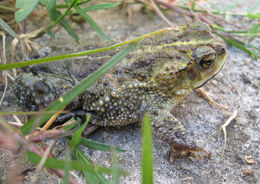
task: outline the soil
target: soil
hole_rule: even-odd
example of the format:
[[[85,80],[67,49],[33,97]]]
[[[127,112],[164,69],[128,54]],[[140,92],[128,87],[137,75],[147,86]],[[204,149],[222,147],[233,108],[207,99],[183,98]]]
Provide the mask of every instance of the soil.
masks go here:
[[[229,54],[226,63],[224,67],[217,76],[202,87],[210,97],[220,104],[227,106],[230,113],[237,109],[239,115],[231,122],[227,128],[227,143],[223,158],[221,156],[224,143],[222,132],[211,139],[203,146],[207,149],[211,151],[212,155],[210,159],[198,159],[192,160],[188,158],[180,159],[171,164],[167,155],[169,148],[167,144],[159,140],[155,139],[153,143],[154,169],[154,181],[159,184],[180,183],[260,183],[260,121],[260,60],[255,60],[244,52],[235,47],[227,45]],[[160,17],[153,14],[146,13],[140,5],[131,5],[126,9],[114,8],[112,9],[90,12],[91,16],[105,33],[116,42],[121,40],[130,39],[140,35],[154,31],[168,26]],[[195,91],[186,97],[184,101],[173,110],[173,114],[185,125],[188,132],[200,145],[228,119],[227,113],[201,96]],[[119,147],[127,151],[119,154],[120,168],[130,174],[129,176],[121,179],[121,183],[127,183],[136,184],[141,183],[141,142],[140,125],[137,124],[121,128],[100,128],[89,136],[92,139],[101,142]],[[55,33],[56,39],[52,39],[47,34],[33,41],[44,47],[49,46],[68,47],[74,50],[82,46],[75,42],[62,28]],[[98,45],[104,41],[87,23],[81,24],[71,23],[81,39],[81,42],[85,45]],[[107,166],[111,166],[111,154],[82,148],[84,152],[94,163]],[[0,177],[3,178],[6,171],[6,167],[11,161],[12,153],[4,151],[0,158]],[[45,170],[40,175],[38,183],[61,183],[61,179]],[[191,20],[170,11],[164,12],[174,25],[180,25],[185,24]],[[14,104],[14,98],[10,88],[2,106],[2,110],[7,111],[13,111],[16,107]],[[60,158],[65,158],[65,142],[61,138],[56,144],[56,155]],[[239,17],[229,17],[229,21],[244,27],[251,25],[253,20],[240,19]],[[244,2],[231,11],[236,12],[246,12],[248,4],[257,4],[256,0]],[[26,169],[26,179],[24,183],[30,183],[30,177],[35,173],[32,165],[26,162],[24,167]],[[32,30],[37,27],[41,27],[36,19],[31,17],[32,21],[27,23]],[[83,175],[78,172],[74,172],[78,177],[79,183],[84,183]],[[219,7],[225,7],[227,6],[223,0],[218,2]],[[260,40],[259,38],[254,41],[254,45],[260,48]],[[251,164],[247,162],[247,157],[252,157],[255,163]]]

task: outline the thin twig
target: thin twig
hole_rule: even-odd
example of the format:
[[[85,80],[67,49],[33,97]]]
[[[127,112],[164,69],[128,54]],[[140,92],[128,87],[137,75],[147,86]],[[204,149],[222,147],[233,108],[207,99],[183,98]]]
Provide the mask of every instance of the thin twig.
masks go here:
[[[203,9],[202,12],[198,13],[201,15],[207,15],[212,17],[216,19],[218,19],[222,22],[227,23],[234,26],[235,27],[239,29],[243,29],[241,27],[233,23],[228,21],[221,17],[216,15],[209,11],[208,10],[208,9],[201,5],[197,3],[196,5]],[[194,9],[192,9],[192,11],[197,11]]]
[[[227,12],[229,11],[225,12],[211,11],[202,10],[198,9],[193,9],[193,11],[203,13],[209,13],[213,14],[222,15],[227,16],[225,15],[236,16],[248,16],[248,14],[246,13],[239,13]],[[184,9],[184,10],[188,10],[190,8],[184,7],[186,6],[177,5],[178,7]]]
[[[13,81],[15,81],[15,79],[12,75],[11,77],[11,73],[10,75],[8,71],[6,71],[6,75]]]
[[[18,9],[12,7],[0,5],[0,9],[5,10],[10,12],[14,12],[13,13],[17,11]]]
[[[2,57],[3,55],[2,61],[3,59],[3,64],[6,64],[6,56],[5,45],[5,41],[6,37],[5,33],[1,31],[0,34],[1,36],[2,34],[3,40],[3,52]]]
[[[39,133],[32,135],[28,136],[28,140],[32,141],[33,142],[39,142],[44,140],[55,139],[63,137],[66,137],[71,135],[74,133],[70,130],[66,130],[62,129],[56,130],[51,129],[53,130],[49,130],[42,132],[42,131]]]
[[[13,127],[4,119],[0,116],[0,125],[4,125],[2,126],[8,129],[8,130],[12,132],[13,136],[17,139],[17,142],[22,143],[23,147],[23,152],[19,155],[21,155],[21,157],[15,161],[14,166],[15,166],[11,173],[13,174],[15,173],[15,169],[17,170],[19,165],[18,162],[19,160],[23,158],[23,156],[27,150],[31,151],[37,154],[42,156],[44,153],[42,149],[37,145],[36,144],[32,144],[32,142],[28,141],[28,139],[22,135],[21,134],[18,130]],[[64,171],[56,169],[51,169],[58,177],[62,178],[64,174]],[[73,178],[70,178],[70,183],[74,184],[78,184],[77,183]],[[7,179],[8,181],[8,178]]]
[[[47,130],[54,122],[60,114],[64,109],[66,107],[63,107],[63,108],[53,115],[43,127],[41,130]]]
[[[2,103],[6,94],[8,84],[7,75],[5,75],[5,86],[4,89],[3,94],[0,101],[0,107]],[[2,71],[5,73],[3,74],[6,74],[6,71]]]
[[[164,1],[160,0],[154,0],[155,2],[164,6],[175,11],[177,13],[182,14],[180,15],[185,15],[189,16],[194,17],[195,14],[194,14],[191,12],[187,10],[185,10],[179,7],[172,4],[170,4]],[[200,14],[198,16],[201,21],[205,22],[210,25],[214,23],[213,22]]]
[[[111,74],[105,73],[104,76],[108,77],[114,84],[116,87],[116,88],[120,88],[119,87],[116,81],[112,76]]]
[[[49,154],[53,147],[56,142],[56,140],[53,140],[45,151],[40,162],[37,166],[35,173],[32,177],[31,183],[33,184],[37,182],[37,179],[39,175],[41,170],[42,170],[43,166],[47,159]]]
[[[5,85],[4,89],[3,94],[0,101],[0,107],[2,103],[6,94],[8,84],[7,75],[7,71],[3,71],[4,81],[5,79]],[[6,64],[6,55],[5,44],[6,36],[4,32],[0,32],[0,35],[1,33],[3,40],[2,38],[3,42],[3,52],[2,56],[3,64]],[[1,57],[0,60],[1,62]]]
[[[15,122],[12,122],[8,121],[8,123],[14,126],[18,127],[22,127],[24,125],[18,117],[14,114],[13,117],[15,120]]]
[[[170,4],[164,1],[160,0],[154,0],[155,2],[164,6],[175,11],[176,12],[182,15],[184,15],[193,16],[193,15],[190,11],[186,10],[183,9],[176,6],[172,4]]]
[[[171,26],[174,26],[171,21],[166,18],[164,14],[163,14],[159,8],[155,3],[154,0],[150,0],[150,1],[152,5],[152,6],[157,13],[165,22]]]
[[[221,156],[219,161],[218,164],[222,161],[224,154],[225,148],[226,150],[227,134],[226,128],[230,123],[230,122],[236,118],[237,114],[237,110],[234,110],[232,114],[227,120],[224,124],[222,124],[220,128],[214,132],[209,136],[208,137],[203,143],[203,145],[207,143],[210,138],[217,134],[222,130],[224,135],[224,143]]]
[[[216,105],[221,109],[223,110],[230,115],[230,114],[227,110],[228,107],[222,105],[218,103],[209,96],[203,89],[199,88],[198,87],[197,92],[198,92],[206,99],[211,103],[212,103]]]
[[[226,148],[227,137],[227,133],[226,128],[230,123],[230,122],[236,118],[237,114],[237,110],[234,110],[232,114],[229,118],[220,128],[221,129],[222,129],[224,136],[224,143],[222,151],[222,154],[220,159],[218,163],[220,163],[222,160],[224,156],[224,152]]]
[[[205,14],[212,17],[216,19],[218,19],[223,22],[231,25],[239,29],[244,29],[246,28],[242,28],[242,27],[235,24],[231,22],[226,20],[223,18],[213,14],[209,13],[203,13],[201,14]]]

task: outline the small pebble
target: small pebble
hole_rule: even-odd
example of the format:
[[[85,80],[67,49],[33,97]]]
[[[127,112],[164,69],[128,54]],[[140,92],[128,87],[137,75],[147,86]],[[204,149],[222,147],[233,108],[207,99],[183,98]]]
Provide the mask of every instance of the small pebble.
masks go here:
[[[2,105],[3,103],[3,106],[8,106],[10,104],[6,101],[3,101]]]
[[[257,89],[260,87],[258,83],[254,82],[253,81],[253,86],[256,90]]]
[[[245,126],[248,122],[247,118],[243,115],[238,116],[235,120],[236,120],[236,124]]]
[[[245,73],[244,72],[241,76],[245,84],[251,83],[251,80],[249,76]]]
[[[257,118],[258,116],[258,114],[256,110],[255,109],[251,109],[249,113],[249,116],[252,118]]]
[[[211,80],[211,83],[215,86],[219,85],[217,84],[219,83],[215,80]]]

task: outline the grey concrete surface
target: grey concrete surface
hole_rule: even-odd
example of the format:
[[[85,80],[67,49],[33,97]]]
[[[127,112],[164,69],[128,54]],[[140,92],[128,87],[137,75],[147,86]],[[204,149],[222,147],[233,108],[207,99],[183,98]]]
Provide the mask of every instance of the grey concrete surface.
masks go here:
[[[167,154],[169,148],[167,144],[155,138],[153,151],[154,161],[154,175],[155,183],[161,184],[180,183],[212,183],[216,184],[243,183],[260,183],[260,124],[259,120],[260,116],[260,60],[256,61],[244,52],[234,47],[227,45],[229,55],[225,65],[221,72],[212,80],[202,87],[211,97],[219,103],[227,106],[229,111],[238,110],[238,116],[227,128],[227,145],[222,162],[218,163],[221,158],[222,149],[224,141],[222,132],[211,139],[205,144],[205,148],[213,153],[210,159],[199,160],[179,159],[170,165]],[[113,9],[94,12],[90,14],[106,34],[115,41],[120,40],[129,39],[141,34],[147,33],[168,26],[159,16],[152,16],[142,13],[139,6],[130,6],[131,12],[131,17],[126,16],[126,10]],[[211,133],[215,131],[226,121],[228,117],[226,113],[214,104],[212,105],[195,91],[186,97],[184,101],[173,110],[173,114],[184,124],[187,129],[189,135],[196,139],[199,144],[202,144]],[[141,142],[140,125],[133,125],[121,128],[101,128],[92,134],[89,138],[105,143],[119,147],[127,151],[119,154],[120,168],[130,173],[129,177],[121,178],[121,183],[134,184],[141,183]],[[73,50],[80,46],[69,37],[65,31],[61,29],[56,35],[56,40],[51,39],[46,35],[34,41],[43,46],[65,46],[69,47]],[[84,45],[94,45],[103,41],[90,26],[86,24],[78,26],[74,22],[73,26],[77,31]],[[84,152],[94,163],[109,166],[111,165],[111,155],[108,153],[90,150],[83,148]],[[43,172],[39,179],[39,183],[60,183],[61,181],[54,175]],[[175,25],[185,24],[185,19],[177,14],[168,11],[166,14]],[[246,5],[257,4],[257,1],[244,1],[241,5],[232,10],[239,13],[247,11]],[[229,20],[242,26],[249,26],[253,22],[237,17],[231,17]],[[56,149],[60,158],[64,158],[65,150],[65,144],[63,140],[58,141]],[[251,156],[256,163],[249,165],[245,159],[246,156]],[[29,183],[30,177],[35,170],[28,171],[28,177],[25,183]],[[4,108],[9,109],[13,104],[6,99],[7,104]],[[78,181],[84,183],[81,173],[74,172],[79,175]],[[253,176],[245,176],[245,171],[252,171]],[[260,40],[259,38],[253,43],[260,48]],[[218,2],[219,7],[226,6],[225,1]],[[37,22],[32,22],[32,27],[37,26]],[[6,158],[1,158],[2,162]]]

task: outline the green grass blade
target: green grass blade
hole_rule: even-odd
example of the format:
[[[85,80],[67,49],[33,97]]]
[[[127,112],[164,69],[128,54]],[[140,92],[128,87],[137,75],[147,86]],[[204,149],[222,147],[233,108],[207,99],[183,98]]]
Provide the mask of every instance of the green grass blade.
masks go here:
[[[64,94],[63,96],[56,100],[45,109],[45,111],[54,111],[59,110],[71,103],[73,99],[80,95],[83,92],[93,83],[97,80],[103,75],[111,68],[123,58],[133,49],[134,49],[138,42],[135,42],[127,47],[112,58],[106,63],[96,71],[89,76],[81,82],[76,86]],[[29,133],[37,117],[38,116],[35,116],[28,120],[28,122],[20,129],[23,134],[26,135]],[[43,114],[39,123],[39,127],[40,126],[46,122],[52,115],[50,114]]]
[[[222,11],[216,4],[209,1],[206,2],[214,9],[219,12],[223,12]]]
[[[104,48],[96,49],[80,52],[69,54],[62,55],[50,57],[44,58],[35,59],[27,61],[22,62],[18,62],[14,63],[0,65],[0,71],[4,70],[8,70],[12,69],[19,68],[27,66],[39,64],[51,62],[60,60],[67,59],[75,57],[78,57],[95,53],[105,51],[116,47],[109,47],[108,49]]]
[[[77,5],[81,5],[89,2],[92,0],[87,0],[79,2],[78,1]]]
[[[83,7],[81,11],[85,12],[88,11],[92,11],[97,10],[110,8],[120,5],[120,3],[102,3],[104,4],[91,5],[84,8]]]
[[[87,126],[91,118],[91,115],[89,114],[87,114],[87,117],[85,123],[76,131],[72,137],[70,144],[70,147],[73,149],[77,148],[76,147],[80,142],[82,137],[81,136],[83,132]]]
[[[57,4],[56,7],[59,8],[66,8],[69,6],[66,4]],[[91,1],[92,0],[85,0],[87,1],[77,2],[78,7],[79,6],[83,4],[85,4]],[[68,3],[68,0],[65,0],[66,3]],[[69,1],[70,1],[71,0],[69,0]]]
[[[80,144],[81,144],[89,148],[94,150],[105,151],[110,152],[111,150],[111,146],[106,144],[95,141],[85,138],[81,137],[81,139]],[[121,152],[125,152],[125,150],[118,148],[113,148],[115,151],[116,152],[120,153]]]
[[[71,161],[70,154],[70,150],[66,152],[65,167],[65,171],[64,175],[62,179],[62,184],[69,184],[69,172],[71,169]]]
[[[153,184],[153,163],[152,146],[152,130],[151,126],[150,119],[149,115],[146,112],[144,115],[142,126],[142,184]]]
[[[108,168],[91,164],[87,164],[81,161],[72,161],[72,159],[70,163],[71,169],[72,170],[77,170],[94,172],[101,173],[112,174],[112,170]],[[47,158],[45,164],[44,162],[44,167],[55,169],[60,169],[64,170],[66,165],[66,161],[53,158]],[[35,164],[37,164],[41,161],[42,157],[32,152],[28,151],[27,152],[27,156],[29,161]],[[122,171],[120,171],[120,175],[126,175],[126,173]]]
[[[195,10],[196,4],[196,0],[193,0],[192,2],[191,9],[194,10]]]
[[[51,62],[60,60],[67,59],[75,57],[81,57],[79,56],[89,55],[91,54],[100,52],[109,50],[117,47],[121,45],[117,44],[115,45],[110,47],[104,48],[95,49],[81,52],[79,52],[68,54],[56,56],[44,58],[35,59],[27,61],[22,62],[18,62],[14,63],[0,65],[0,71],[4,70],[8,70],[12,69],[19,68],[27,66],[39,64]]]
[[[260,28],[260,23],[256,24],[254,24],[249,30],[235,31],[237,30],[229,31],[225,30],[224,28],[217,25],[212,24],[211,27],[216,30],[227,33],[235,34],[239,34],[239,36],[243,36],[252,37],[259,35],[260,33],[259,26]]]
[[[226,32],[226,30],[222,27],[219,26],[215,24],[212,24],[211,27],[216,30],[223,31],[221,32]]]
[[[12,36],[17,39],[19,39],[18,35],[8,26],[9,25],[5,23],[5,21],[0,18],[0,26],[8,33]]]
[[[256,54],[259,59],[260,57],[260,51],[259,47],[257,47],[251,44],[247,44],[246,47],[251,49],[255,51],[253,51],[254,53],[255,54]]]
[[[46,6],[47,9],[51,9],[55,7],[56,5],[56,0],[41,0],[41,4]]]
[[[248,34],[252,35],[250,36],[255,36],[260,33],[259,27],[260,29],[260,23],[257,24],[254,24],[250,29],[248,32]]]
[[[99,173],[95,173],[87,171],[83,171],[83,173],[85,177],[89,184],[94,184],[98,183],[103,184],[111,184],[103,175]],[[75,155],[77,160],[83,161],[83,162],[87,164],[91,164],[91,163],[85,156],[77,147],[76,149],[76,153]]]
[[[83,56],[96,53],[110,50],[121,46],[139,41],[150,36],[158,34],[167,30],[168,29],[162,29],[157,31],[156,31],[127,41],[112,45],[112,46],[90,50],[79,52],[68,54],[50,57],[44,58],[42,58],[26,61],[0,65],[0,71],[5,70],[24,67],[26,66],[39,64],[56,61],[64,59],[68,59],[70,58]]]
[[[30,14],[38,4],[41,1],[39,0],[16,0],[15,8],[19,8],[21,10],[16,11],[15,14],[15,19],[17,22],[21,22],[22,21],[30,15]]]
[[[60,21],[60,23],[67,32],[76,40],[80,40],[80,38],[78,36],[73,30],[69,23],[64,19]]]
[[[119,165],[118,156],[114,149],[112,149],[112,172],[113,170],[112,174],[113,182],[115,184],[120,184],[120,179],[119,170],[120,172]]]
[[[55,39],[56,38],[54,34],[50,31],[46,31],[47,35],[48,35],[53,39]]]
[[[63,127],[63,129],[68,131],[69,130],[73,129],[77,124],[78,123],[74,122],[69,125]],[[71,119],[66,122],[76,121],[75,118],[71,118]],[[78,122],[79,124],[81,123],[79,122]]]
[[[250,8],[247,10],[247,13],[252,13],[260,7],[260,3],[257,3],[255,4]]]
[[[61,60],[66,59],[88,55],[95,53],[96,53],[113,49],[114,48],[124,45],[126,45],[123,43],[118,43],[120,44],[116,44],[109,47],[103,48],[101,48],[79,52],[68,54],[56,56],[44,58],[35,59],[27,61],[22,62],[18,62],[14,63],[0,65],[0,71],[4,70],[8,70],[28,66],[45,63]]]
[[[74,5],[76,4],[77,0],[73,0],[69,6],[63,14],[61,14],[61,12],[56,9],[56,6],[52,7],[53,6],[49,6],[53,8],[48,9],[50,18],[52,21],[52,23],[46,28],[46,32],[50,32],[50,31],[56,24],[60,23],[64,28],[75,40],[79,40],[79,38],[73,30],[70,25],[64,18],[69,12]]]
[[[258,57],[254,52],[247,48],[242,44],[235,41],[227,38],[220,34],[216,34],[223,39],[225,41],[231,45],[232,45],[246,52],[250,55],[255,59],[258,59]]]
[[[63,14],[59,13],[61,12],[57,10],[56,7],[57,6],[49,6],[49,10],[48,8],[50,16],[50,17],[53,23],[47,27],[46,31],[49,31],[51,29],[65,17],[73,6],[76,4],[77,0],[73,0],[69,6]]]
[[[96,23],[95,22],[86,12],[82,11],[82,9],[77,6],[73,7],[75,8],[76,12],[80,14],[95,30],[100,36],[106,40],[111,41],[111,39],[103,33]]]
[[[256,13],[254,14],[248,13],[247,16],[252,19],[259,18],[260,18],[260,13]]]
[[[241,4],[242,1],[245,1],[243,0],[238,0],[233,2],[222,10],[223,11],[225,12],[230,10]]]

